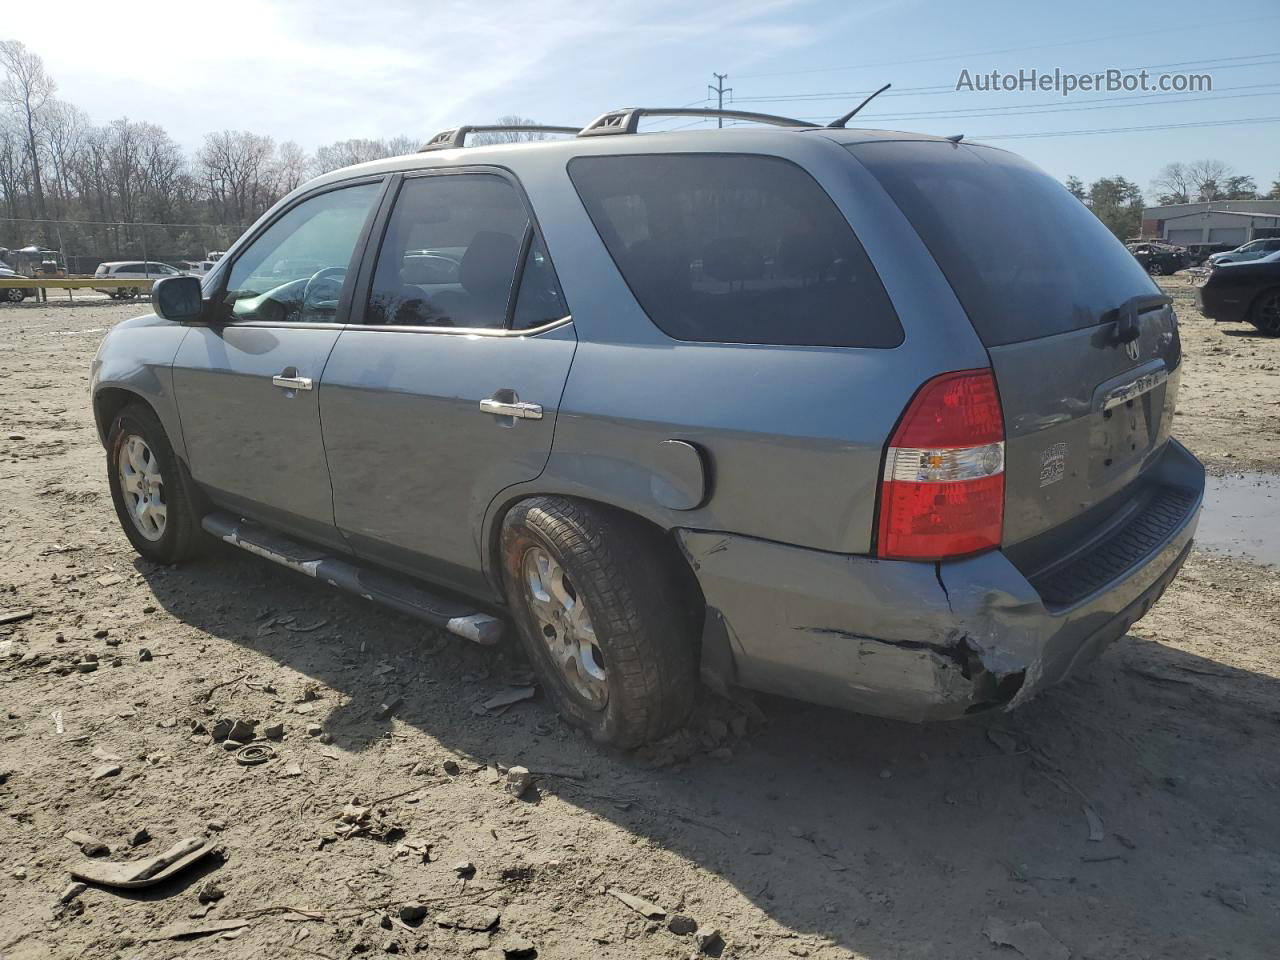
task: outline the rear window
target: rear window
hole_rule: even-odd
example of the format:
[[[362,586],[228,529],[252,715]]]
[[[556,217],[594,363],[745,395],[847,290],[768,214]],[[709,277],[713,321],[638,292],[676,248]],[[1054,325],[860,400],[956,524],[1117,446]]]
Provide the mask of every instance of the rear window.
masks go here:
[[[569,174],[595,226],[628,285],[652,321],[670,337],[687,341],[888,348],[902,343],[903,332],[885,290],[853,232],[830,198],[806,172],[786,160],[761,156],[682,154],[575,158],[569,165]]]
[[[1098,324],[1105,314],[1136,295],[1160,292],[1146,272],[1122,244],[1079,200],[1043,171],[1012,155],[992,148],[932,142],[873,142],[849,147],[886,190],[918,232],[946,276],[985,345],[992,346],[1049,336]]]

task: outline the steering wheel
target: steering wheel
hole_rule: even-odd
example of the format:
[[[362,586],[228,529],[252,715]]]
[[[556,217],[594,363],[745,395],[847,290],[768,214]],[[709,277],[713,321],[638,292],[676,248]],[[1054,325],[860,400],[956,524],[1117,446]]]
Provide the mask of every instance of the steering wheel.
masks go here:
[[[336,310],[336,301],[340,298],[343,281],[347,270],[346,266],[324,268],[312,275],[307,281],[303,291],[300,311],[305,314],[308,309],[318,305],[318,301],[327,301],[333,304]]]

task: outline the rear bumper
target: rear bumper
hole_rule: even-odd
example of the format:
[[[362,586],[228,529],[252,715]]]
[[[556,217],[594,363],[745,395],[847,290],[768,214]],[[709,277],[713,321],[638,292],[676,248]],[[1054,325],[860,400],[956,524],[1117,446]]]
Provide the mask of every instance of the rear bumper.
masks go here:
[[[1204,469],[1182,446],[1171,440],[1160,462],[1149,474],[1154,494],[1171,490],[1171,498],[1156,501],[1155,517],[1138,516],[1122,543],[1102,544],[1096,557],[1076,558],[1064,572],[1084,593],[1064,598],[1062,577],[1028,579],[999,551],[941,564],[899,562],[818,552],[732,535],[680,530],[679,539],[699,579],[710,610],[704,640],[704,665],[742,686],[875,715],[915,721],[953,718],[997,706],[1013,708],[1075,672],[1146,613],[1175,577],[1191,548],[1204,490]]]
[[[1229,291],[1230,296],[1224,296],[1222,292],[1203,287],[1195,287],[1195,298],[1197,310],[1205,317],[1216,322],[1239,322],[1247,319],[1248,302],[1238,295],[1240,291]]]

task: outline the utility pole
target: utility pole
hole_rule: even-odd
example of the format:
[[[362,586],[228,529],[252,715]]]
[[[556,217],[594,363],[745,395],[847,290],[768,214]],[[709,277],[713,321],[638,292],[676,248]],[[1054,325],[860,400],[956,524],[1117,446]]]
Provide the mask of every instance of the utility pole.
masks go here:
[[[732,88],[726,88],[723,84],[728,75],[713,72],[713,76],[717,79],[717,85],[708,85],[708,91],[717,94],[718,100],[718,109],[723,109],[725,93],[732,94]],[[723,117],[718,117],[718,127],[723,128]]]

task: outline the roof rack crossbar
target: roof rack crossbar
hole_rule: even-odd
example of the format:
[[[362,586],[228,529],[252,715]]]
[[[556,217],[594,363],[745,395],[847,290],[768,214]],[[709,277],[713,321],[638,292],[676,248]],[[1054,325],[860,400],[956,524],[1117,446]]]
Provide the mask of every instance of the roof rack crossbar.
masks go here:
[[[813,127],[811,123],[788,117],[737,110],[710,108],[666,108],[632,107],[607,112],[593,121],[579,132],[579,136],[595,136],[629,134],[637,133],[640,117],[690,117],[735,119],[788,127]]]
[[[503,132],[524,132],[576,134],[580,131],[580,127],[526,124],[513,125],[465,125],[441,131],[432,137],[418,152],[424,152],[462,147],[467,136],[472,133]]]

